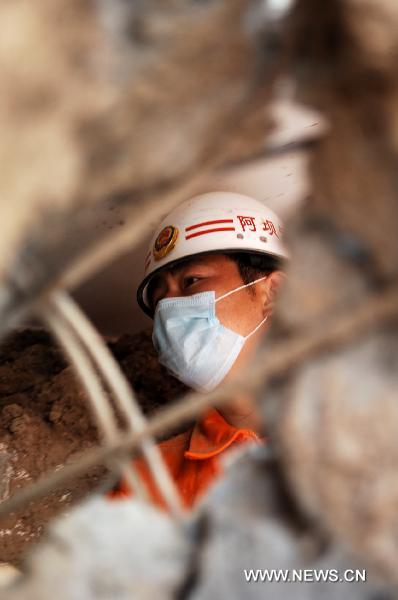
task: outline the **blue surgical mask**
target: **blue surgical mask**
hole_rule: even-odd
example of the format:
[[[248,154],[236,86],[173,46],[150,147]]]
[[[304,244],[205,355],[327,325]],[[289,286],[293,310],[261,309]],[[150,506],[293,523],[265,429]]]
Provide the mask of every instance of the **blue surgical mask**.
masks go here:
[[[188,386],[199,391],[207,392],[215,389],[228,373],[238,356],[245,343],[263,324],[267,319],[267,315],[255,329],[246,336],[241,335],[222,325],[216,315],[216,303],[230,295],[252,285],[266,278],[262,277],[254,282],[241,286],[215,299],[215,291],[208,291],[185,297],[173,297],[160,300],[156,307],[152,340],[160,361],[173,375]]]

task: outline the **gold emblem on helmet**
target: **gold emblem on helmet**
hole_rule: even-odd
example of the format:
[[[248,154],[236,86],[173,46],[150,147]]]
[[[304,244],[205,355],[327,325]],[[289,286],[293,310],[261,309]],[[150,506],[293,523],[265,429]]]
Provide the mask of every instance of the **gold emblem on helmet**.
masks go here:
[[[170,225],[164,228],[159,234],[154,244],[153,249],[153,253],[155,260],[159,260],[163,258],[169,254],[173,249],[177,240],[179,233],[178,228]]]

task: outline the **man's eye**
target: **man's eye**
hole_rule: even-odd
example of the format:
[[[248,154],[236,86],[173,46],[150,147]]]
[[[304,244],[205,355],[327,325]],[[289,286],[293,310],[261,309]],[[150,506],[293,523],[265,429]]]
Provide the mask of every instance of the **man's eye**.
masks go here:
[[[198,277],[190,276],[186,277],[185,277],[183,281],[183,285],[184,289],[185,289],[196,283],[199,279]]]

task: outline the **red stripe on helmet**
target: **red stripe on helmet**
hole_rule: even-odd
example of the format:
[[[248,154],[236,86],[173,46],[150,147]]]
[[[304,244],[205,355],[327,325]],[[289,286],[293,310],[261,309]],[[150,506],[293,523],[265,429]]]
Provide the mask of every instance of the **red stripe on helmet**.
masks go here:
[[[216,232],[229,231],[235,231],[235,227],[228,227],[224,228],[218,228],[201,231],[193,233],[185,237],[186,241],[194,237]]]
[[[197,228],[204,226],[220,224],[227,223],[233,223],[233,219],[220,219],[222,220],[218,220],[208,221],[193,225],[186,228],[185,229],[186,232],[190,231]]]

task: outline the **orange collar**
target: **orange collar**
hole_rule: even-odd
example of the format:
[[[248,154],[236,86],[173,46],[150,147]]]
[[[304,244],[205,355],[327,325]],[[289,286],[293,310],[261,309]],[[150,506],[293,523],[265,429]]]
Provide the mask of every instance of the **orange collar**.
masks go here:
[[[184,454],[185,458],[201,460],[211,458],[219,454],[236,441],[241,441],[251,439],[260,443],[264,443],[264,438],[260,438],[253,430],[236,428],[227,422],[218,410],[211,408],[201,419],[197,421],[193,428],[188,449]]]

